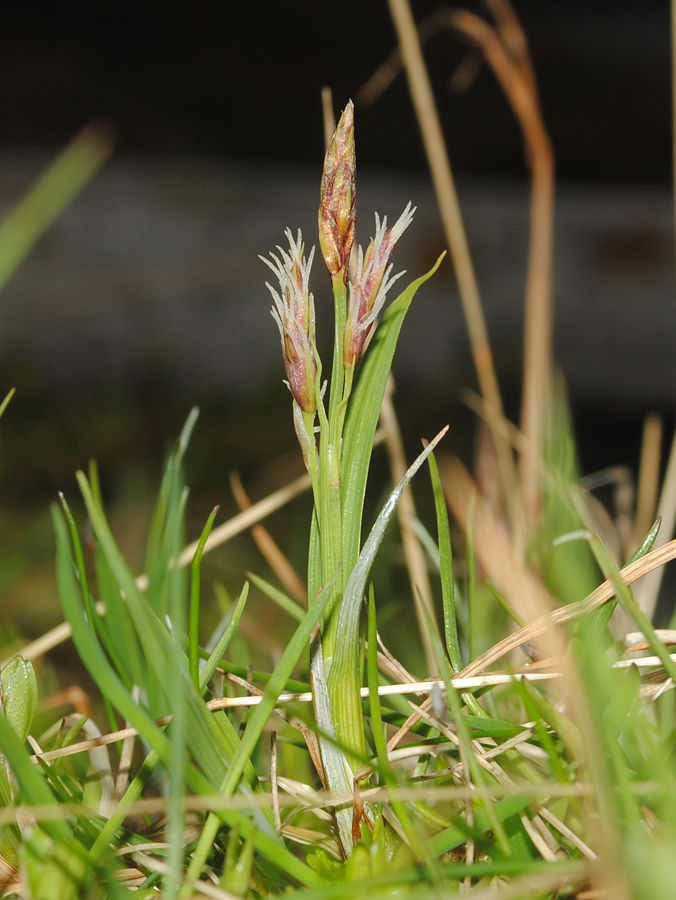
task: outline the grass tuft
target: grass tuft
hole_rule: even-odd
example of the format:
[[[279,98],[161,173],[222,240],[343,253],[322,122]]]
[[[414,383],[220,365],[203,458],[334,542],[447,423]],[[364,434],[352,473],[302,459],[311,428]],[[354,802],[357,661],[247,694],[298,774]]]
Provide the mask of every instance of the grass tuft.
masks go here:
[[[332,364],[324,367],[317,348],[310,273],[315,254],[288,230],[289,251],[279,248],[266,263],[280,282],[271,290],[291,396],[291,412],[307,474],[252,506],[237,477],[232,483],[242,513],[214,528],[215,507],[192,544],[184,538],[188,493],[182,468],[198,415],[193,409],[166,464],[145,547],[145,573],[134,575],[104,506],[95,465],[76,476],[88,520],[84,526],[63,494],[52,510],[56,547],[56,584],[65,623],[5,661],[0,676],[0,894],[42,898],[165,897],[435,898],[457,893],[483,898],[671,898],[676,860],[676,632],[653,624],[654,592],[634,597],[632,585],[676,556],[676,541],[658,544],[661,519],[655,518],[655,426],[649,425],[639,502],[631,528],[600,511],[580,476],[564,391],[551,374],[551,225],[553,213],[553,154],[541,119],[528,45],[508,0],[492,0],[493,22],[459,11],[440,18],[483,50],[525,133],[532,170],[532,242],[528,276],[522,422],[518,430],[504,416],[474,274],[408,0],[389,0],[440,201],[450,253],[458,272],[482,397],[476,400],[481,438],[473,472],[456,458],[446,428],[406,467],[390,388],[391,365],[408,308],[443,261],[415,279],[385,308],[395,246],[413,220],[411,203],[391,228],[377,217],[372,243],[352,254],[356,224],[356,177],[352,103],[329,131],[320,204],[320,246],[334,292],[335,324]],[[107,143],[87,132],[0,231],[0,279],[6,278],[68,198],[83,186],[107,151]],[[382,547],[401,498],[400,523],[415,618],[395,612],[402,652],[395,658],[378,633],[388,611]],[[209,552],[249,527],[273,575],[241,574],[236,601],[203,568]],[[305,580],[300,579],[263,520],[276,510],[293,519],[289,503],[306,489],[313,492]],[[68,640],[94,687],[51,695],[41,658]],[[365,521],[364,502],[379,419],[390,454],[392,488],[374,522]],[[434,500],[432,521],[418,522],[410,494],[427,462]],[[33,234],[25,236],[25,209],[41,209]],[[249,600],[249,584],[262,593],[264,606]],[[294,630],[280,640],[280,621]],[[208,627],[215,608],[221,624]]]

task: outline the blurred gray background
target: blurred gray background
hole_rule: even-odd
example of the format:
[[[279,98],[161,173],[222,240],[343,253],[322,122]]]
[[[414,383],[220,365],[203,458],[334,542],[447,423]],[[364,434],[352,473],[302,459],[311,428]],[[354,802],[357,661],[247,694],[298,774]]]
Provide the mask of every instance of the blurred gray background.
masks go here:
[[[223,394],[245,399],[283,372],[277,329],[269,314],[271,299],[263,283],[273,276],[257,257],[286,242],[284,228],[301,229],[308,244],[316,243],[319,166],[217,161],[213,159],[123,156],[112,160],[48,233],[5,290],[0,305],[0,358],[54,390],[77,390],[84,381],[92,389],[123,385],[152,376],[186,392]],[[575,401],[619,406],[670,405],[674,396],[676,308],[674,297],[673,208],[669,190],[656,187],[563,184],[557,198],[555,275],[556,353]],[[527,182],[514,179],[465,177],[458,187],[498,368],[510,385],[520,378],[522,315],[529,222]],[[457,385],[474,381],[458,293],[449,261],[421,290],[407,319],[396,358],[397,381],[425,393],[444,382]],[[427,271],[444,247],[434,195],[425,175],[360,168],[358,179],[359,239],[365,246],[374,228],[374,210],[394,221],[409,200],[417,207],[414,223],[399,244],[393,262],[412,279]],[[5,208],[49,159],[44,153],[0,153],[0,204]],[[312,273],[319,323],[327,337],[332,315],[328,276],[319,255]]]
[[[54,154],[88,121],[104,120],[117,132],[118,152],[37,247],[0,297],[0,380],[18,387],[14,416],[57,416],[50,448],[67,443],[76,459],[105,452],[104,440],[78,438],[77,416],[86,423],[111,404],[119,409],[116,450],[122,457],[138,446],[154,453],[161,435],[174,434],[193,401],[229,415],[256,405],[270,418],[285,402],[277,335],[264,282],[270,273],[257,258],[282,241],[284,227],[300,228],[313,244],[323,144],[320,91],[328,83],[339,110],[395,47],[395,36],[384,1],[343,0],[338,9],[313,2],[228,4],[218,0],[87,4],[72,0],[47,8],[29,1],[5,10],[0,48],[0,208],[8,210]],[[516,0],[514,5],[530,41],[546,123],[556,152],[558,184],[556,224],[556,355],[569,384],[584,455],[587,424],[594,424],[587,465],[604,465],[607,451],[633,462],[642,415],[652,407],[673,415],[675,339],[671,165],[669,10],[664,0]],[[520,131],[488,67],[480,65],[467,92],[454,94],[449,81],[468,51],[452,34],[439,33],[425,49],[455,172],[499,374],[510,414],[517,417],[528,218],[528,183]],[[394,219],[410,199],[419,209],[397,252],[394,265],[415,277],[429,267],[443,247],[436,207],[403,75],[372,106],[356,108],[360,242],[368,241],[375,210]],[[446,420],[462,386],[474,386],[468,343],[449,262],[416,298],[394,366],[403,401],[434,424]],[[313,278],[321,329],[330,316],[326,277],[317,262]],[[28,438],[13,453],[9,435],[3,452],[8,469],[17,458],[30,472]],[[448,5],[435,0],[418,0],[412,4],[419,22]],[[489,9],[477,0],[465,6],[484,16]],[[63,450],[63,471],[72,471],[71,455]],[[51,490],[58,468],[43,479]]]

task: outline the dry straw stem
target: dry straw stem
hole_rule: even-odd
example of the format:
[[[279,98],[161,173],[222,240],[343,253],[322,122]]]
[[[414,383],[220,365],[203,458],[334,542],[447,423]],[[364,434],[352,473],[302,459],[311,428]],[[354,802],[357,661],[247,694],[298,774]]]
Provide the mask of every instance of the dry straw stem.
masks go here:
[[[615,590],[610,580],[606,580],[583,600],[557,609],[546,615],[540,617],[502,640],[478,657],[460,672],[458,677],[465,677],[478,674],[511,651],[540,636],[551,626],[565,623],[594,610],[615,595]],[[629,585],[676,558],[676,539],[651,551],[640,559],[623,568],[620,573],[625,584]]]
[[[672,73],[672,127],[673,131],[672,148],[672,170],[675,186],[676,184],[676,0],[671,0],[671,41],[672,63],[671,71]],[[676,216],[676,191],[674,191],[674,212]]]
[[[321,93],[323,118],[324,138],[325,149],[327,149],[330,143],[336,128],[336,122],[333,107],[332,91],[330,87],[324,86]]]
[[[673,535],[676,522],[676,434],[672,443],[667,469],[658,507],[658,514],[662,516],[663,524],[658,540],[664,541]],[[672,63],[672,127],[673,131],[672,150],[672,165],[674,177],[676,180],[676,0],[671,0],[671,41]],[[642,588],[637,599],[642,610],[650,619],[654,613],[662,579],[662,571],[657,571]],[[676,216],[676,190],[674,196],[674,211]]]
[[[528,622],[552,609],[555,603],[537,576],[526,567],[521,555],[516,550],[505,525],[495,516],[478,491],[470,473],[456,457],[442,456],[439,460],[439,470],[447,502],[457,522],[466,524],[472,505],[474,509],[472,524],[475,550],[477,559],[493,584],[506,599],[522,621]],[[546,655],[561,655],[551,652]]]
[[[659,501],[657,511],[662,520],[662,525],[658,538],[658,542],[664,542],[672,537],[676,521],[676,432],[673,438],[665,476]],[[649,618],[653,617],[662,581],[662,571],[658,569],[646,582],[638,593],[637,600],[642,610]]]
[[[523,506],[528,525],[532,527],[539,517],[541,500],[538,473],[538,459],[542,442],[547,404],[551,386],[552,346],[552,287],[554,184],[554,159],[551,144],[542,120],[526,38],[510,5],[504,0],[493,0],[491,5],[497,17],[499,32],[478,16],[466,11],[456,11],[451,20],[457,30],[479,45],[492,68],[519,122],[526,142],[528,161],[532,171],[530,243],[525,308],[523,390],[521,428],[527,439],[520,466]]]
[[[656,507],[659,488],[662,436],[662,419],[657,413],[651,413],[646,416],[644,423],[639,467],[636,506],[631,541],[632,547],[638,547],[656,518]]]
[[[405,802],[422,800],[443,802],[462,801],[476,796],[474,785],[429,785],[417,783],[413,785],[381,786],[360,789],[360,796],[363,801],[388,803],[395,799]],[[186,811],[214,811],[228,809],[250,810],[253,806],[266,807],[269,803],[269,794],[241,794],[225,795],[189,795],[181,799],[181,808]],[[561,798],[582,798],[594,795],[594,784],[584,782],[566,783],[519,783],[517,794],[534,799],[551,800]],[[326,820],[323,808],[342,805],[353,800],[353,794],[338,796],[326,790],[313,790],[310,797],[296,791],[280,793],[280,809],[303,809],[317,811],[319,817]],[[46,805],[25,806],[25,810],[37,821],[51,821],[61,819],[65,816],[92,816],[92,808],[83,803],[57,803]],[[168,802],[166,796],[139,799],[128,807],[128,816],[159,815],[166,813]],[[494,801],[515,794],[513,785],[494,784],[485,786],[485,795]],[[0,810],[0,826],[15,823],[20,812],[15,806]],[[655,793],[660,790],[658,785],[643,782],[633,785],[631,790],[638,794]],[[279,777],[279,786],[284,789],[289,780]],[[421,746],[419,752],[424,752],[426,748]]]
[[[515,479],[511,451],[494,427],[494,420],[501,418],[503,409],[476,278],[470,254],[449,159],[429,78],[426,68],[415,23],[408,0],[387,0],[396,30],[413,103],[426,152],[447,241],[455,270],[481,392],[491,415],[489,422],[498,451],[503,487],[508,504],[515,496],[513,486]]]
[[[356,96],[359,102],[369,103],[391,83],[404,61],[438,197],[448,241],[456,271],[482,393],[498,419],[501,404],[477,288],[462,224],[448,159],[420,46],[443,28],[451,28],[479,47],[492,68],[523,130],[532,177],[531,202],[531,231],[526,293],[522,427],[527,439],[521,454],[521,491],[527,523],[532,526],[537,519],[540,506],[538,456],[544,430],[546,407],[551,381],[552,349],[552,308],[551,298],[553,239],[554,162],[551,144],[542,121],[534,75],[526,38],[512,7],[506,0],[490,0],[489,5],[497,27],[466,11],[441,10],[422,22],[416,30],[407,0],[390,0],[390,8],[398,31],[401,49],[394,52]],[[506,491],[512,483],[508,453],[504,446],[499,446],[501,472]]]
[[[499,685],[507,685],[516,680],[547,681],[562,678],[561,672],[532,672],[523,671],[514,673],[492,673],[467,677],[456,677],[451,681],[456,690],[476,689]],[[54,750],[37,753],[32,757],[33,761],[41,760],[50,761],[90,751],[96,748],[127,740],[138,735],[138,730],[128,727]],[[420,682],[416,682],[379,686],[378,691],[379,696],[386,696],[416,694],[428,694],[436,687],[443,687],[443,682],[437,679]],[[207,709],[214,711],[227,708],[256,706],[262,702],[262,691],[255,689],[256,693],[245,696],[215,698],[205,703]],[[278,703],[301,702],[310,703],[313,699],[312,693],[308,691],[295,693],[282,693],[278,698]],[[170,723],[172,716],[167,715],[155,720],[155,724],[163,728]],[[366,699],[369,695],[368,688],[360,688],[360,696]]]
[[[508,685],[518,681],[540,682],[555,681],[566,678],[566,672],[561,668],[551,671],[539,671],[539,669],[563,664],[563,660],[557,658],[518,668],[511,672],[494,672],[467,676],[460,674],[450,681],[456,691],[473,690]],[[131,726],[50,751],[37,751],[32,758],[34,763],[38,760],[51,761],[91,751],[97,748],[120,742],[126,742],[138,736],[138,731]],[[403,683],[379,686],[378,693],[379,697],[410,695],[429,695],[436,689],[445,687],[442,679],[429,679],[422,682],[407,681]],[[239,697],[220,697],[206,702],[206,708],[212,711],[224,709],[256,706],[262,702],[264,692],[247,684],[247,689],[257,692]],[[661,667],[661,660],[656,656],[645,656],[615,661],[611,668],[622,669],[633,667],[637,669]],[[527,740],[533,735],[529,725],[524,725],[524,732],[486,753],[486,760]],[[312,692],[281,693],[277,703],[310,703],[313,699]],[[416,709],[417,719],[424,717],[431,704],[431,699]],[[168,715],[154,721],[157,726],[164,727],[170,723],[172,716]],[[387,746],[392,751],[403,735],[398,732]],[[416,749],[415,745],[406,747],[405,756],[411,756]],[[360,696],[366,699],[369,695],[369,688],[360,688]],[[276,709],[287,721],[288,717],[282,710]],[[663,683],[665,678],[664,673],[659,673]],[[676,662],[676,652],[670,657]],[[290,723],[296,726],[296,719]]]

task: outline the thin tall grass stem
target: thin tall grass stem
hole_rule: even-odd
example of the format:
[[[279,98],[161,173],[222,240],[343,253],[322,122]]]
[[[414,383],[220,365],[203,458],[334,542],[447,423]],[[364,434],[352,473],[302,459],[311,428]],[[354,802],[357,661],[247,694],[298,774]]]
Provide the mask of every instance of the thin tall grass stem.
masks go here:
[[[403,548],[415,605],[418,626],[422,639],[428,670],[433,672],[435,664],[434,649],[431,630],[436,622],[434,604],[425,555],[412,524],[416,514],[412,488],[408,484],[401,496],[397,509]],[[385,442],[393,484],[397,484],[406,474],[407,466],[402,437],[392,399],[394,388],[394,379],[390,376],[381,407],[380,420],[385,437]]]
[[[657,542],[663,546],[673,535],[676,522],[676,432],[672,440],[667,467],[657,508],[657,514],[662,518],[662,524]],[[663,578],[663,571],[660,567],[642,582],[638,596],[638,601],[643,612],[651,619],[654,614]]]
[[[480,46],[503,90],[523,131],[532,178],[531,193],[531,221],[525,308],[523,380],[521,427],[526,440],[520,462],[520,482],[524,513],[530,529],[538,520],[541,505],[538,461],[542,445],[548,396],[551,388],[552,346],[552,276],[554,208],[554,158],[551,144],[542,120],[526,40],[515,15],[506,2],[492,4],[503,13],[498,20],[507,31],[515,58],[507,52],[505,35],[471,12],[459,11],[452,18],[457,29]]]
[[[199,622],[201,563],[205,545],[214,521],[220,507],[216,506],[212,511],[206,522],[191,564],[191,575],[189,609],[189,632],[188,637],[189,651],[188,655],[190,676],[196,688],[200,690],[199,663]]]
[[[636,506],[631,538],[632,550],[641,542],[655,518],[659,484],[663,426],[661,417],[655,413],[649,413],[644,421],[637,487]]]
[[[426,152],[444,229],[459,286],[461,300],[480,388],[490,414],[489,423],[498,452],[505,496],[509,499],[514,496],[512,486],[514,482],[513,459],[509,448],[494,425],[494,421],[503,417],[503,407],[476,278],[463,223],[455,184],[429,78],[422,53],[415,23],[408,0],[387,0],[398,37],[413,103]]]

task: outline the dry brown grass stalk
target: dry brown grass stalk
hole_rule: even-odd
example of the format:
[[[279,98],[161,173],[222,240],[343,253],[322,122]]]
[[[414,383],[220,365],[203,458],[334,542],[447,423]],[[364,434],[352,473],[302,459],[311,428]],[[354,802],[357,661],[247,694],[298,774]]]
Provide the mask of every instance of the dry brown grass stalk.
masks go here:
[[[493,431],[493,420],[502,418],[503,407],[476,278],[460,209],[456,188],[439,118],[416,27],[408,0],[387,0],[395,26],[415,111],[426,152],[446,238],[456,274],[473,357],[481,391],[490,414],[489,423]],[[499,456],[501,476],[507,501],[516,496],[514,489],[515,479],[513,459],[509,448],[496,430],[494,437]],[[520,520],[518,513],[513,511],[516,521]]]
[[[656,518],[656,507],[659,488],[662,439],[662,419],[657,413],[651,413],[645,417],[642,440],[638,478],[635,514],[631,540],[632,546],[638,546]]]
[[[441,802],[464,801],[475,795],[472,785],[416,785],[394,787],[378,786],[361,790],[361,798],[375,803],[388,803],[393,800],[414,801],[421,799]],[[287,791],[288,779],[279,778],[279,785],[285,792],[280,794],[280,809],[299,809],[315,810],[328,821],[324,808],[343,804],[352,800],[352,795],[337,796],[325,790],[312,791],[312,795],[292,789]],[[182,801],[182,808],[188,811],[207,811],[223,809],[250,809],[254,806],[265,806],[270,800],[264,795],[188,795]],[[588,797],[594,793],[594,784],[578,781],[565,784],[557,783],[519,784],[518,793],[535,801],[545,799]],[[91,814],[92,809],[83,803],[57,803],[46,805],[37,805],[26,807],[35,821],[54,821],[69,815],[78,816]],[[157,815],[167,812],[168,801],[166,797],[148,797],[129,805],[129,816]],[[515,794],[513,785],[494,784],[485,786],[486,797],[496,800]],[[0,825],[15,823],[19,812],[15,806],[0,811]],[[637,791],[655,791],[655,786],[648,783],[637,784]],[[424,752],[425,746],[417,751]]]
[[[657,512],[662,520],[662,526],[656,543],[661,544],[667,541],[672,537],[676,523],[676,433],[672,441],[667,467],[657,508]],[[662,581],[662,570],[657,570],[641,587],[637,595],[637,601],[649,619],[653,617]]]
[[[615,590],[610,580],[606,580],[583,600],[555,610],[545,616],[541,616],[499,642],[468,665],[459,675],[466,676],[478,674],[513,650],[537,638],[546,631],[549,626],[566,623],[597,608],[616,594]],[[620,573],[624,582],[629,585],[676,558],[676,539],[662,546],[654,549],[640,559],[623,568]]]
[[[456,457],[440,456],[439,469],[447,502],[457,522],[464,526],[467,522],[472,504],[474,508],[472,522],[474,546],[477,559],[485,573],[521,619],[527,622],[543,615],[554,607],[554,602],[537,575],[526,567],[521,554],[515,548],[506,524],[495,515],[490,505],[485,502],[469,472]]]
[[[539,519],[541,502],[538,459],[544,434],[546,412],[551,386],[552,346],[552,305],[551,300],[553,240],[554,182],[554,158],[551,144],[542,119],[526,38],[510,5],[504,0],[491,4],[498,15],[498,29],[494,28],[478,16],[463,10],[456,12],[451,21],[458,31],[479,45],[496,76],[520,124],[526,144],[528,161],[532,172],[530,242],[525,305],[523,383],[521,426],[526,439],[520,465],[520,486],[527,525],[531,529]]]

